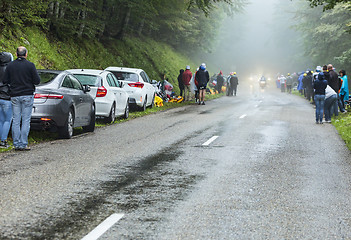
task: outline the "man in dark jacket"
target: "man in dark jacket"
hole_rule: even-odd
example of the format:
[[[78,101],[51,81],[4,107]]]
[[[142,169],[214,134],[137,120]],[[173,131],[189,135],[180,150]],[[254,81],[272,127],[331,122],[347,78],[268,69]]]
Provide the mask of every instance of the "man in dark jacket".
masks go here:
[[[206,64],[204,63],[202,63],[198,71],[196,72],[195,79],[196,80],[199,92],[199,105],[205,105],[204,99],[205,97],[206,90],[207,84],[209,81],[209,74],[207,70],[206,69]]]
[[[338,99],[337,100],[334,106],[334,115],[337,116],[338,114],[338,108],[339,96],[338,92],[339,92],[341,86],[339,78],[337,73],[335,72],[333,67],[332,64],[329,64],[327,67],[329,74],[328,84],[337,94]]]
[[[40,83],[40,78],[35,67],[35,65],[27,60],[28,51],[25,47],[21,46],[16,50],[17,59],[9,64],[6,69],[4,79],[4,83],[10,84],[10,91],[13,113],[12,136],[15,150],[31,150],[28,146],[28,136],[30,128],[30,123],[33,105],[35,86]],[[22,125],[20,125],[22,121]]]
[[[222,88],[224,81],[223,74],[221,70],[220,72],[217,76],[217,83],[216,88],[219,94],[220,93],[222,92]]]
[[[183,96],[184,90],[184,86],[182,76],[184,72],[184,69],[180,69],[180,74],[178,76],[178,83],[180,91],[180,96],[184,98],[184,94]]]
[[[232,96],[234,95],[235,97],[237,93],[237,85],[239,84],[238,81],[238,77],[236,76],[236,72],[234,72],[231,74],[230,81],[230,91],[229,95]]]

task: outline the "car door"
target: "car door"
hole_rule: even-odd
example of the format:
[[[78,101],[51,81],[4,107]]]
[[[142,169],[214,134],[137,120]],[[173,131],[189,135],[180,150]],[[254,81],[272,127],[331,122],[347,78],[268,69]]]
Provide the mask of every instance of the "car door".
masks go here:
[[[154,92],[155,90],[151,83],[151,81],[148,76],[143,70],[140,74],[145,83],[144,84],[145,90],[147,97],[147,106],[151,105],[154,98]]]
[[[80,80],[76,79],[73,75],[68,75],[71,81],[73,86],[74,98],[76,109],[76,114],[77,124],[74,125],[77,126],[84,126],[88,124],[90,120],[91,114],[91,96],[83,91],[83,87],[79,81]]]
[[[118,116],[119,115],[123,115],[125,110],[126,105],[128,100],[128,96],[126,92],[122,87],[115,76],[113,74],[109,74],[110,77],[112,82],[116,89],[117,107]]]

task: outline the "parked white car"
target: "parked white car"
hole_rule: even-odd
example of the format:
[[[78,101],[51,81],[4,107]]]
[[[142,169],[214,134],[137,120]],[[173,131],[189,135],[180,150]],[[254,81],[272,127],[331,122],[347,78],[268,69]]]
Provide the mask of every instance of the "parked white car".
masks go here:
[[[83,85],[90,85],[90,93],[94,99],[96,107],[96,116],[105,118],[105,122],[110,123],[115,121],[116,117],[123,116],[125,119],[129,117],[129,96],[127,92],[122,88],[122,83],[116,79],[116,77],[110,72],[102,70],[82,69],[71,69],[66,71],[68,71],[74,75]]]
[[[123,87],[129,95],[129,103],[132,105],[136,105],[144,111],[148,106],[153,107],[154,103],[155,93],[156,90],[152,84],[152,82],[146,73],[142,69],[119,67],[109,67],[104,69],[113,73],[118,80],[124,83]]]

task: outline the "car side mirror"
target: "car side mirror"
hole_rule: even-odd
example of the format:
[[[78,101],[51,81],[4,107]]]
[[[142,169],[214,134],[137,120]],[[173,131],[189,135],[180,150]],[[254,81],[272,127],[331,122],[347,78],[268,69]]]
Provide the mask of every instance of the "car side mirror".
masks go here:
[[[91,89],[89,85],[84,85],[83,88],[84,93],[90,92]]]
[[[152,84],[157,84],[157,81],[156,80],[152,80],[151,83]]]
[[[120,88],[123,88],[124,84],[122,81],[118,81]]]

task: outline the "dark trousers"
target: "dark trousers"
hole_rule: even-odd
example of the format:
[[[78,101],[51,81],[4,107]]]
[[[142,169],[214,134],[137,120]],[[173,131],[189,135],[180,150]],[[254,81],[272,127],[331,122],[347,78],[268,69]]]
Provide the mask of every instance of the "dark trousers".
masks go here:
[[[344,95],[340,95],[338,99],[338,102],[339,108],[341,112],[345,112],[345,108]]]

